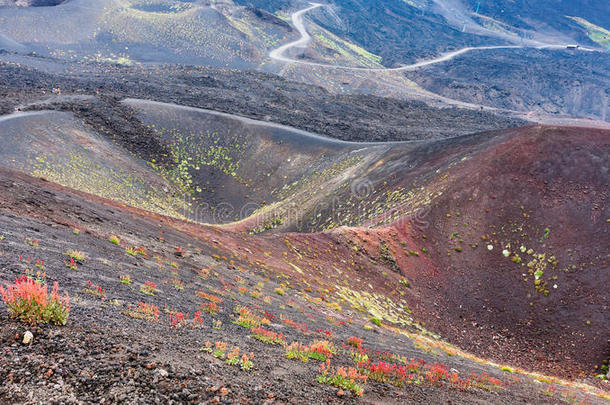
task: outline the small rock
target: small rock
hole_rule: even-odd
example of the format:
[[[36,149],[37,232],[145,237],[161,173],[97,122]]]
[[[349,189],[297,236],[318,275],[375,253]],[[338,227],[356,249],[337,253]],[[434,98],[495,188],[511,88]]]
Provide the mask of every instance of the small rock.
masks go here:
[[[28,331],[27,330],[24,334],[24,335],[22,343],[28,345],[26,344],[30,344],[32,341],[34,336],[33,336],[32,332]]]
[[[157,372],[160,376],[165,378],[166,377],[170,374],[166,371],[167,370],[159,368],[161,369],[157,369]]]
[[[345,392],[343,390],[339,390],[337,393],[338,398],[339,397],[343,397],[345,396]]]

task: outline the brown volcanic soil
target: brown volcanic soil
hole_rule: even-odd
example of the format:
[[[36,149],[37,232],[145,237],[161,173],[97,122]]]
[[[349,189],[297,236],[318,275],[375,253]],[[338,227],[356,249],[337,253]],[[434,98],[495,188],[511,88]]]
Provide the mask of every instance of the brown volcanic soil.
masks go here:
[[[588,373],[609,357],[608,311],[610,276],[608,254],[609,248],[608,163],[610,159],[610,137],[608,131],[583,128],[558,128],[537,126],[513,130],[479,151],[463,150],[469,158],[449,172],[446,180],[448,187],[417,222],[398,222],[393,230],[396,250],[401,251],[398,241],[414,244],[424,259],[403,258],[399,262],[401,270],[418,292],[418,298],[412,302],[423,304],[421,315],[429,327],[460,346],[482,355],[560,375],[575,377]],[[527,264],[535,257],[527,252],[530,248],[537,254],[546,254],[540,293],[535,287],[533,274],[529,274]],[[511,261],[516,252],[521,258],[521,264]],[[511,252],[509,259],[503,256],[504,248]]]
[[[0,218],[4,239],[0,245],[0,263],[6,280],[22,274],[27,257],[44,259],[48,281],[59,281],[62,289],[72,295],[73,307],[68,324],[64,327],[45,326],[30,328],[7,318],[1,310],[0,357],[0,401],[10,403],[76,403],[102,400],[115,403],[164,402],[194,403],[204,401],[228,403],[353,403],[355,398],[337,396],[337,389],[315,383],[317,363],[309,364],[283,359],[283,348],[265,345],[248,337],[249,330],[231,323],[231,307],[240,303],[259,308],[263,302],[233,291],[240,284],[252,290],[257,282],[265,282],[264,293],[273,296],[272,303],[263,308],[277,317],[268,328],[285,333],[289,340],[309,341],[319,335],[315,330],[326,329],[333,331],[332,339],[338,346],[349,336],[356,335],[365,337],[365,345],[373,350],[389,350],[431,363],[443,362],[463,375],[485,371],[503,380],[505,387],[498,392],[473,388],[466,391],[427,385],[390,389],[384,384],[368,382],[362,401],[366,403],[555,403],[563,397],[558,394],[544,395],[540,386],[523,377],[509,376],[496,369],[461,358],[425,352],[415,348],[409,340],[383,329],[365,331],[355,316],[353,325],[331,323],[328,308],[303,300],[305,295],[289,289],[285,298],[273,294],[276,283],[272,281],[255,246],[244,241],[255,253],[249,256],[259,264],[240,260],[224,245],[246,237],[148,214],[0,168]],[[211,288],[224,289],[221,311],[217,316],[204,315],[205,321],[201,329],[171,328],[165,314],[161,313],[161,321],[152,323],[128,318],[121,313],[128,305],[143,301],[185,312],[196,310],[200,301],[193,292]],[[199,351],[205,340],[222,340],[254,353],[255,369],[251,373],[242,372]],[[89,259],[75,271],[65,268],[63,252],[69,248],[81,248]],[[89,280],[106,288],[106,302],[82,291]],[[137,288],[145,279],[157,282],[158,290],[154,297],[140,295]],[[134,258],[123,253],[125,245],[146,247],[150,256]],[[309,325],[306,332],[287,327],[278,321],[280,315]],[[563,389],[562,394],[592,403],[597,399],[573,389]],[[31,347],[18,343],[26,329],[32,330],[35,336]],[[273,257],[282,250],[278,240],[269,244],[259,237],[257,242],[273,250]],[[106,240],[110,232],[121,235],[124,246],[115,246]],[[155,254],[177,263],[176,269],[150,259]],[[185,291],[175,290],[168,279],[177,277],[184,283]],[[211,276],[203,282],[197,271],[203,267],[213,268]],[[118,279],[121,274],[131,274],[135,285],[122,285]],[[347,309],[334,320],[347,320],[356,315]],[[212,317],[224,322],[220,330],[211,329]],[[37,248],[24,242],[25,237],[39,240]],[[183,257],[174,255],[174,247],[184,247]],[[332,361],[347,365],[347,358],[342,355]],[[211,258],[213,254],[227,254],[228,258]],[[73,226],[82,229],[79,235],[72,233]],[[308,243],[321,243],[313,236]]]

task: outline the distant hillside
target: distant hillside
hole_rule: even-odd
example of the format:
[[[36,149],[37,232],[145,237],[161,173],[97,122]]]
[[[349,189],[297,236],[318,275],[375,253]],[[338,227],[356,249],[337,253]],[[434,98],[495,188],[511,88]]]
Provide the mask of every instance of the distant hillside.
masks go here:
[[[607,28],[610,24],[610,2],[603,0],[538,0],[534,2],[527,0],[504,0],[496,1],[482,0],[480,4],[479,13],[521,28],[537,28],[545,25],[560,32],[576,35],[583,30],[577,30],[575,25],[570,23],[566,16],[575,16],[583,18],[593,23]],[[475,11],[477,0],[460,0],[466,5],[470,4]]]
[[[408,74],[409,78],[429,90],[448,97],[506,109],[541,112],[549,114],[561,114],[609,121],[610,93],[610,58],[608,54],[596,52],[584,52],[537,50],[499,50],[487,52],[483,55],[474,53],[469,54],[441,65],[430,66]]]
[[[371,52],[380,55],[383,59],[383,64],[389,67],[402,63],[406,63],[437,55],[449,49],[460,48],[467,46],[478,46],[491,43],[498,44],[499,40],[478,36],[469,32],[464,32],[449,25],[442,16],[433,12],[431,5],[426,2],[422,5],[416,7],[417,3],[392,0],[366,1],[345,0],[335,0],[336,13],[340,21],[329,14],[318,14],[315,21],[323,26],[348,37]]]
[[[568,43],[573,42],[596,47],[585,26],[567,17],[574,16],[603,28],[610,24],[610,2],[602,0],[571,1],[545,0],[535,2],[523,0],[508,1],[468,0],[420,0],[414,1],[392,0],[334,0],[329,3],[330,7],[323,7],[308,15],[316,23],[338,35],[348,39],[383,58],[383,65],[390,66],[431,56],[451,49],[485,44],[520,43],[521,39],[533,39]],[[236,0],[238,4],[251,5],[268,11],[285,13],[289,10],[302,6],[283,0],[262,1],[258,0]]]
[[[76,61],[128,64],[147,62],[190,64],[239,68],[254,68],[259,66],[271,49],[292,38],[293,32],[291,26],[276,16],[253,9],[230,4],[216,5],[205,2],[162,0],[128,0],[121,2],[110,0],[73,0],[56,7],[38,7],[26,9],[22,7],[0,7],[0,35],[21,44],[28,50],[38,54]],[[49,5],[59,3],[59,0],[37,0],[32,4],[1,0],[13,5]]]
[[[27,7],[54,6],[65,2],[65,0],[0,0],[0,6],[12,6]]]
[[[368,51],[382,57],[382,63],[386,66],[413,61],[418,58],[435,55],[449,48],[457,48],[491,43],[492,40],[468,33],[464,33],[448,25],[442,16],[433,12],[431,1],[407,2],[395,0],[358,1],[356,0],[336,0],[330,3],[332,8],[321,8],[310,14],[312,20],[326,29],[363,47]],[[250,4],[272,12],[289,9],[286,1],[280,0],[276,1],[236,0],[240,4]]]

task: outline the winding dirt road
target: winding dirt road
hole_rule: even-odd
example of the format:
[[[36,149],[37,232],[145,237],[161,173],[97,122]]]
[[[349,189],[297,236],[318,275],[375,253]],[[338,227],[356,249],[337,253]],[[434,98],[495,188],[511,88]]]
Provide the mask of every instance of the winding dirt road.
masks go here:
[[[294,47],[300,47],[305,48],[311,40],[311,37],[305,28],[303,19],[303,15],[312,10],[324,5],[316,3],[310,3],[313,5],[311,6],[293,13],[291,17],[293,24],[301,36],[301,38],[295,41],[283,45],[269,53],[269,57],[272,59],[284,62],[291,63],[295,62],[300,63],[302,62],[284,56],[285,51]],[[323,64],[318,64],[322,66],[328,66]]]
[[[408,71],[435,64],[445,62],[468,52],[479,50],[514,49],[530,48],[543,49],[566,49],[566,45],[554,44],[545,44],[541,43],[537,46],[507,45],[472,47],[466,47],[458,50],[445,53],[435,58],[415,63],[394,68],[376,68],[354,67],[328,64],[299,60],[285,56],[286,51],[292,48],[306,48],[311,40],[311,36],[306,29],[303,18],[306,13],[317,8],[325,6],[324,4],[310,2],[311,6],[293,13],[291,17],[294,26],[301,36],[298,40],[283,45],[273,50],[269,53],[269,57],[274,60],[287,63],[296,63],[304,65],[323,67],[334,69],[340,69],[356,71],[384,72],[401,71]],[[593,49],[581,47],[578,50],[587,51],[596,51]]]
[[[319,3],[310,3],[309,7],[294,12],[291,16],[292,22],[301,37],[296,40],[285,44],[273,50],[269,54],[270,59],[288,64],[293,64],[320,67],[328,69],[367,72],[395,72],[416,70],[423,67],[445,62],[472,51],[503,49],[524,49],[522,48],[561,50],[567,48],[568,44],[553,44],[536,41],[532,41],[527,45],[509,45],[468,47],[445,53],[435,58],[393,68],[377,68],[355,67],[321,63],[296,59],[286,56],[286,52],[293,48],[306,48],[312,39],[305,26],[304,15],[310,11],[327,5]],[[481,105],[453,99],[422,89],[410,89],[413,93],[420,97],[437,100],[448,105],[471,109],[481,109],[487,111],[507,113],[530,121],[545,124],[573,126],[581,126],[587,123],[592,126],[606,128],[610,127],[610,123],[602,122],[595,120],[575,120],[569,117],[547,117],[538,113],[519,111]],[[600,50],[584,47],[578,47],[577,51],[595,52]],[[369,80],[375,80],[372,76]]]

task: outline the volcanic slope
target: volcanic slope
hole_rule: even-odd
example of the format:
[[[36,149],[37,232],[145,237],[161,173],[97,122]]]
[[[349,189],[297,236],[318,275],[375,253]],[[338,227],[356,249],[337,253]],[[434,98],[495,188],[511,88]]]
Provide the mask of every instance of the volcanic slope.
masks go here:
[[[101,63],[70,63],[53,58],[0,53],[0,82],[5,83],[0,89],[0,110],[4,115],[17,110],[36,109],[52,109],[73,112],[97,128],[121,117],[128,117],[130,113],[121,108],[117,101],[126,98],[142,98],[221,111],[282,124],[344,140],[371,141],[426,139],[449,137],[492,129],[497,129],[525,125],[526,121],[507,115],[498,115],[485,111],[466,110],[454,108],[434,108],[421,102],[357,95],[336,95],[316,86],[301,84],[273,75],[258,72],[187,66],[151,65],[124,66]],[[83,103],[78,100],[72,101],[70,97],[81,97],[95,93],[98,103]],[[62,94],[59,98],[50,93],[59,88]],[[116,127],[128,125],[124,119]]]
[[[519,401],[552,404],[564,399],[600,403],[605,394],[590,386],[539,376],[540,384],[527,375],[511,374],[431,337],[366,322],[361,313],[331,299],[330,291],[319,290],[298,274],[290,275],[281,257],[293,257],[297,248],[303,261],[315,261],[350,275],[350,269],[338,259],[349,255],[349,248],[338,245],[329,234],[299,239],[289,235],[269,238],[247,238],[243,235],[183,222],[137,210],[12,171],[0,168],[0,211],[3,278],[19,277],[38,259],[48,282],[59,281],[61,291],[70,293],[73,305],[67,325],[32,327],[8,318],[1,307],[0,401],[11,403],[94,401],[102,399],[112,402],[139,401],[219,402],[223,401],[321,403],[354,403],[353,393],[316,382],[319,362],[285,358],[286,348],[250,338],[263,332],[250,326],[254,323],[279,334],[279,343],[326,341],[333,352],[331,366],[356,366],[351,356],[408,365],[414,383],[399,387],[369,379],[359,403],[397,402],[512,403]],[[226,363],[226,355],[236,347],[253,362],[253,368],[248,372]],[[365,269],[358,274],[364,281],[382,269],[374,270],[366,256],[353,257]],[[80,248],[86,258],[67,269],[65,251]],[[26,329],[34,332],[32,345],[19,343]],[[399,285],[395,277],[389,276],[386,294]],[[226,353],[207,354],[207,341]],[[140,293],[144,284],[152,288],[152,295]],[[112,234],[120,245],[108,241]]]
[[[157,173],[153,172],[150,165],[134,156],[107,138],[93,131],[69,113],[53,111],[33,111],[35,112],[18,113],[0,118],[3,146],[0,150],[0,161],[5,166],[86,192],[99,195],[152,211],[161,212],[180,217],[183,210],[183,200],[177,188],[171,186],[161,171]]]
[[[52,55],[65,60],[97,61],[130,65],[135,62],[160,62],[244,68],[252,68],[259,65],[269,50],[291,37],[293,30],[286,22],[266,12],[245,7],[237,7],[230,4],[214,5],[207,2],[157,0],[152,1],[134,0],[121,1],[111,0],[74,0],[51,7],[0,7],[0,31],[7,39],[19,44],[25,49],[43,55]]]
[[[378,319],[381,324],[440,336],[465,349],[494,360],[563,377],[578,378],[588,375],[607,358],[608,247],[608,130],[535,126],[434,141],[369,144],[338,141],[284,127],[203,110],[130,99],[122,103],[132,108],[150,140],[138,146],[147,153],[134,154],[128,141],[85,126],[66,113],[48,112],[4,117],[0,122],[1,133],[13,143],[2,143],[2,165],[145,210],[173,214],[154,199],[154,208],[147,199],[109,195],[98,179],[109,177],[109,184],[121,184],[121,169],[130,168],[132,188],[145,197],[152,187],[158,198],[166,194],[168,206],[181,197],[184,209],[175,217],[229,224],[206,227],[184,223],[177,226],[207,235],[207,242],[217,250],[215,262],[234,266],[239,259],[278,279],[281,287],[313,299],[317,296],[335,318],[355,309],[350,318]],[[40,137],[34,143],[29,136],[15,136],[28,128]],[[66,281],[73,275],[61,265],[56,270]],[[50,165],[49,143],[56,144]],[[124,247],[140,246],[134,239]],[[113,231],[105,229],[102,239]],[[87,221],[74,226],[85,228]]]
[[[257,207],[249,218],[230,226],[237,230],[258,233],[271,230],[316,232],[331,230],[357,251],[363,250],[413,282],[416,293],[406,299],[410,308],[422,307],[427,322],[465,347],[476,347],[489,355],[525,365],[537,362],[541,370],[574,376],[601,363],[607,355],[607,335],[603,328],[608,294],[603,287],[609,281],[607,249],[609,212],[606,203],[608,188],[608,131],[537,126],[478,134],[440,141],[373,144],[332,143],[306,135],[274,138],[285,150],[273,146],[268,154],[261,153],[261,144],[246,149],[258,151],[239,163],[241,173],[259,173],[247,181],[271,192],[260,196],[268,204]],[[194,109],[188,119],[172,106],[164,113],[160,104],[130,102],[146,114],[145,122],[168,125],[162,130],[176,130],[176,124],[210,126]],[[312,165],[311,155],[307,157],[293,153],[304,148],[319,149],[323,144],[325,158]],[[252,162],[271,161],[279,154],[281,164],[271,171],[268,167],[253,169]],[[226,205],[232,214],[239,205]],[[462,327],[473,332],[464,335]]]
[[[353,394],[317,382],[318,360],[287,359],[284,343],[326,340],[332,367],[358,367],[370,376],[360,401],[487,403],[582,401],[599,404],[608,394],[590,385],[529,373],[513,364],[534,367],[521,356],[537,355],[535,368],[570,377],[588,371],[605,356],[597,343],[606,337],[603,287],[608,268],[594,256],[607,236],[604,229],[607,210],[598,200],[603,181],[591,174],[606,171],[607,131],[533,127],[435,142],[385,145],[377,162],[360,161],[367,174],[350,173],[351,181],[370,179],[365,188],[354,187],[352,192],[364,201],[380,193],[391,195],[399,183],[420,194],[413,181],[442,192],[432,199],[414,204],[425,211],[384,225],[367,227],[364,218],[354,226],[313,233],[285,233],[275,229],[266,235],[250,235],[241,224],[213,226],[185,222],[113,201],[0,167],[1,262],[4,280],[39,270],[72,296],[72,310],[67,326],[30,327],[8,319],[1,309],[0,399],[13,403],[27,402],[30,397],[66,402],[72,399],[214,401],[224,399],[256,402],[294,399],[303,403],[346,402]],[[337,158],[355,146],[275,128],[256,146],[277,153],[276,144],[302,145],[300,151],[313,151]],[[75,129],[42,135],[41,140],[76,142],[101,152],[102,136],[71,121],[69,115],[52,112],[16,117],[34,120],[53,120]],[[145,118],[182,114],[186,125],[192,129],[205,113],[127,99]],[[534,276],[520,280],[527,271],[510,259],[517,253],[524,262],[538,257],[544,287],[548,280],[561,286],[547,295],[535,290]],[[255,368],[248,372],[226,363],[225,355],[236,346],[252,360]],[[514,366],[499,366],[438,340],[435,330],[466,347]],[[410,376],[375,377],[380,360],[408,368]],[[88,167],[92,178],[101,166],[125,164],[116,149]],[[499,288],[512,289],[516,299],[535,303],[521,312],[502,313],[514,300]],[[280,334],[279,345],[268,345],[249,336],[265,337],[257,326]],[[523,231],[532,238],[515,241],[510,218],[527,221]],[[511,206],[519,180],[532,188],[522,188],[525,209]],[[574,238],[568,237],[554,217],[564,212],[571,214],[569,226]],[[206,341],[227,343],[224,356],[208,354]],[[569,310],[579,320],[561,319],[555,324],[542,322]],[[34,341],[29,347],[18,343],[27,327],[34,332]],[[474,249],[466,244],[482,233],[487,246]],[[391,210],[381,207],[371,225],[380,224]],[[525,313],[529,316],[523,330],[511,322]],[[67,251],[80,250],[82,258],[71,264]],[[556,166],[542,152],[565,156]],[[544,337],[527,329],[544,325],[549,327]],[[1,121],[3,137],[7,125],[16,125],[15,116]],[[505,246],[508,240],[525,245],[526,251]],[[485,269],[471,268],[469,260],[490,265]],[[374,154],[379,145],[359,145]],[[488,349],[490,340],[504,349],[496,351]],[[559,327],[570,326],[575,334],[562,333]],[[547,340],[557,339],[562,347],[548,346]],[[44,141],[31,143],[33,148],[46,148]],[[581,289],[586,290],[587,302],[579,301]],[[569,309],[550,305],[564,300]],[[150,176],[151,171],[140,170],[133,175]],[[570,343],[592,349],[575,351]],[[574,262],[568,273],[557,271]],[[579,197],[578,209],[568,197]],[[470,290],[465,297],[455,286]],[[522,333],[519,340],[502,339]],[[565,357],[552,358],[560,348]],[[512,249],[509,259],[500,249]],[[498,173],[506,178],[494,183]],[[202,135],[200,146],[210,140]],[[493,333],[478,326],[494,327]]]

